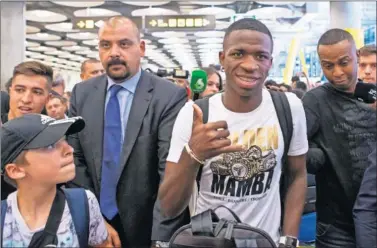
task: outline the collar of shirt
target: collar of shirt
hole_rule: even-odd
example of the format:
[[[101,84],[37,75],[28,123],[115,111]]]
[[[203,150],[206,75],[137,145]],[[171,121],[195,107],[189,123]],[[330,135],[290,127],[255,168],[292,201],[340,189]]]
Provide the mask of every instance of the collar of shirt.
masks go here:
[[[138,83],[141,76],[141,69],[139,69],[139,71],[132,77],[120,83],[116,83],[108,76],[107,75],[108,82],[107,91],[109,91],[110,87],[115,84],[117,84],[121,86],[125,89],[133,94],[134,94]]]

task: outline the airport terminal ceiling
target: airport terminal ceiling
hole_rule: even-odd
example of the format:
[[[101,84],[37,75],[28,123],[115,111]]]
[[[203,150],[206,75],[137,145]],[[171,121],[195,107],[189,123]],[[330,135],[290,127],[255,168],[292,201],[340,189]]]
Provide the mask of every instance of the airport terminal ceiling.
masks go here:
[[[275,42],[274,56],[282,55],[287,50],[292,38],[299,33],[302,38],[302,44],[307,47],[315,46],[319,37],[329,26],[329,2],[287,2],[255,1],[154,1],[150,2],[140,1],[90,1],[85,2],[57,1],[40,1],[36,2],[27,2],[26,9],[27,32],[26,39],[26,55],[28,59],[40,60],[62,70],[79,71],[81,62],[89,58],[98,58],[98,50],[97,29],[103,20],[111,16],[118,15],[133,17],[141,28],[142,38],[146,43],[147,48],[146,55],[142,62],[144,67],[155,69],[160,67],[171,68],[179,67],[190,70],[196,67],[218,64],[218,53],[221,49],[224,30],[236,19],[246,17],[257,18],[266,24],[272,32]],[[362,6],[362,26],[376,25],[376,2],[359,2]],[[191,19],[189,15],[200,15],[200,20]],[[176,16],[174,20],[169,19],[166,15]]]

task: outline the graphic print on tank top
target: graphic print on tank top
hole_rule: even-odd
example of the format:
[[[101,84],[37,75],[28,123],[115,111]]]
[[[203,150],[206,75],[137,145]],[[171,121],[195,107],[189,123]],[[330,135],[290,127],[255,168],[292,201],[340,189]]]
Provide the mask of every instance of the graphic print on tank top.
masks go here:
[[[230,137],[232,143],[240,143],[249,148],[245,151],[222,154],[211,161],[209,166],[212,172],[213,176],[211,187],[211,192],[215,194],[224,196],[223,200],[227,201],[226,196],[238,197],[257,196],[263,196],[268,193],[272,181],[274,170],[277,164],[277,157],[274,151],[278,149],[278,126],[274,125],[245,131],[238,133],[233,133]],[[253,201],[253,198],[248,199]]]

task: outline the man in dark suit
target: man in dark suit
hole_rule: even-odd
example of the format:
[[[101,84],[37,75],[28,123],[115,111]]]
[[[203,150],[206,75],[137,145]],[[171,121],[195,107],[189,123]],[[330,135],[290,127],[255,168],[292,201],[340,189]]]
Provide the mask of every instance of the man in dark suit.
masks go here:
[[[185,214],[172,219],[164,218],[160,211],[160,203],[156,201],[159,185],[163,178],[173,125],[179,111],[186,101],[187,97],[185,90],[167,81],[140,69],[140,61],[145,52],[145,43],[141,41],[139,31],[132,21],[124,17],[112,17],[99,29],[99,55],[106,74],[88,80],[84,83],[76,84],[72,91],[70,111],[71,116],[81,116],[86,120],[87,126],[79,135],[69,137],[69,142],[75,149],[76,177],[67,187],[80,186],[91,189],[99,199],[102,213],[106,219],[118,233],[123,247],[149,247],[155,243],[168,242],[174,231],[187,222]]]
[[[377,240],[377,203],[376,180],[376,149],[374,152],[369,155],[368,160],[370,164],[365,172],[358,195],[353,211],[353,216],[355,224],[356,244],[358,248],[364,248],[375,247]]]

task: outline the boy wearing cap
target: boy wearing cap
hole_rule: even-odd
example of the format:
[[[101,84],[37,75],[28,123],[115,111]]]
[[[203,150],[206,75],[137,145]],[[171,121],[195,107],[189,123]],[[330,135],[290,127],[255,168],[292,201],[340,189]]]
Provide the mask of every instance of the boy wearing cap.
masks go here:
[[[6,201],[6,210],[2,232],[2,247],[46,247],[46,245],[56,247],[79,247],[79,239],[72,216],[72,211],[66,201],[66,192],[56,187],[57,184],[66,182],[75,178],[75,166],[73,160],[73,148],[69,146],[64,137],[81,131],[85,125],[84,120],[80,117],[58,120],[39,114],[27,114],[21,117],[11,120],[1,126],[1,168],[17,185],[17,191],[10,194]],[[107,245],[106,241],[108,233],[96,199],[93,193],[86,191],[89,215],[88,246],[94,246],[103,247]],[[57,215],[62,217],[58,219],[56,233],[51,233],[44,230],[50,225],[51,221]]]

